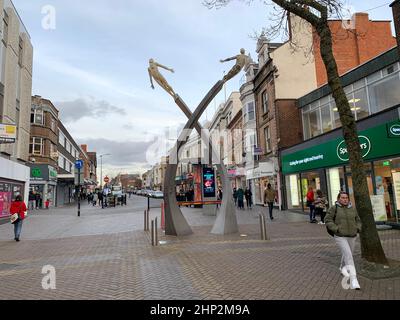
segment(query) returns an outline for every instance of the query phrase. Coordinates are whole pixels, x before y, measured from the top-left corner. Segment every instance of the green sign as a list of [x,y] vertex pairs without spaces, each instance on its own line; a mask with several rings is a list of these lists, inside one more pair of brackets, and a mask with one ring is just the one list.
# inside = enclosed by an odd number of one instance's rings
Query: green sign
[[41,170],[38,168],[32,168],[31,173],[32,177],[36,178],[40,178],[41,176]]
[[[287,174],[321,168],[327,167],[340,166],[348,163],[349,158],[347,148],[343,138],[339,138],[310,148],[282,156],[282,170],[283,174]],[[370,160],[400,154],[400,139],[389,139],[388,129],[395,127],[400,121],[395,121],[381,125],[359,132],[360,146],[364,160]],[[391,131],[397,133],[396,129]]]
[[390,166],[390,161],[385,161],[381,164],[384,166]]
[[388,135],[391,138],[400,138],[400,122],[396,122],[398,123],[392,123],[387,125]]

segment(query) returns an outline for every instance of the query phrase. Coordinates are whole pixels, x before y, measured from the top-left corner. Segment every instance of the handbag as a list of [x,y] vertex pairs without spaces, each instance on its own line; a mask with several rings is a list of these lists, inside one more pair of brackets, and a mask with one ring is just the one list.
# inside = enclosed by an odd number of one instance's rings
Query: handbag
[[15,214],[12,214],[10,218],[11,222],[11,224],[12,224],[16,223],[19,219],[19,214],[17,213],[13,213]]
[[[334,237],[335,233],[326,226],[327,231],[330,236]],[[333,218],[333,222],[335,222],[335,220],[337,212],[337,204],[335,204],[335,213]]]

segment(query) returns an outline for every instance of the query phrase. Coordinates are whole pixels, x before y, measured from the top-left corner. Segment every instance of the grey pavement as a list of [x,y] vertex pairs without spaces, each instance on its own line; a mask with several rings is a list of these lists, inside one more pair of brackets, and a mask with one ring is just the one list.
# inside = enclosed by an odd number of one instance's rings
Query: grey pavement
[[[400,277],[375,280],[360,272],[359,277],[362,291],[344,290],[341,284],[342,278],[339,272],[340,255],[331,237],[327,234],[323,225],[309,224],[307,215],[289,212],[274,211],[275,220],[266,222],[269,241],[261,241],[258,220],[258,212],[267,213],[266,208],[258,207],[252,210],[238,211],[239,233],[228,235],[214,235],[210,233],[215,217],[204,216],[200,209],[182,208],[185,216],[195,232],[191,235],[184,237],[165,236],[160,229],[159,235],[162,245],[151,247],[149,232],[143,232],[143,211],[147,204],[146,198],[132,197],[124,207],[102,209],[83,206],[80,218],[76,217],[76,208],[62,208],[32,213],[24,223],[21,242],[12,241],[12,228],[10,224],[0,225],[0,299],[227,299],[277,299],[281,300],[292,299],[362,299],[400,299]],[[382,243],[388,258],[400,260],[400,230],[379,231]],[[56,290],[43,290],[41,283],[43,278],[42,269],[47,264],[56,268]],[[357,240],[355,259],[358,266],[360,259],[360,246]],[[160,208],[151,208],[151,217],[160,216]]]

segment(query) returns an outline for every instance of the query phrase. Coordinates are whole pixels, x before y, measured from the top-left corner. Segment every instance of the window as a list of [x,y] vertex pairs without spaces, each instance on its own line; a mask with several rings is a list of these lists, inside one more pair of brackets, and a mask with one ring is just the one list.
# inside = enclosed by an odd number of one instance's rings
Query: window
[[63,163],[64,165],[64,158],[61,154],[60,156],[59,154],[58,163],[59,168],[64,169]]
[[267,113],[268,111],[268,103],[269,103],[268,99],[268,95],[267,91],[264,91],[262,95],[262,102],[263,114]]
[[266,146],[266,153],[271,152],[271,141],[270,130],[269,126],[264,129],[264,130]]
[[309,121],[311,137],[314,137],[321,134],[321,127],[320,122],[321,124],[320,118],[320,114],[319,109],[316,110],[309,113]]
[[43,151],[43,139],[41,138],[36,137],[32,137],[30,142],[29,153],[35,155],[42,155]]
[[65,149],[70,153],[71,153],[70,148],[71,150],[71,146],[68,140],[66,140]]
[[245,123],[247,123],[247,122],[255,119],[255,113],[254,106],[254,102],[248,102],[245,108],[244,119]]
[[371,112],[374,113],[378,112],[396,105],[400,103],[400,83],[399,72],[389,74],[389,75],[384,78],[379,80],[368,86],[369,97],[370,101]]
[[43,110],[39,109],[35,109],[31,110],[31,123],[40,125],[44,125],[44,119]]
[[321,114],[322,126],[322,130],[324,133],[329,131],[333,129],[331,117],[330,106],[329,104],[325,105],[326,106],[321,107]]
[[22,67],[23,65],[23,41],[21,37],[19,37],[19,44],[18,59],[18,63],[19,67]]
[[65,137],[61,131],[59,131],[59,144],[62,146],[66,145],[65,144]]
[[50,119],[50,127],[53,132],[56,132],[56,122],[54,118],[52,116]]
[[365,87],[363,88],[358,90],[354,92],[354,96],[353,100],[349,100],[351,109],[353,111],[356,120],[359,120],[366,117],[370,115],[369,109],[367,91]]
[[8,31],[9,17],[6,11],[4,9],[3,11],[3,29],[2,27],[3,32],[3,36],[2,40],[5,45],[6,46],[7,46],[8,40]]

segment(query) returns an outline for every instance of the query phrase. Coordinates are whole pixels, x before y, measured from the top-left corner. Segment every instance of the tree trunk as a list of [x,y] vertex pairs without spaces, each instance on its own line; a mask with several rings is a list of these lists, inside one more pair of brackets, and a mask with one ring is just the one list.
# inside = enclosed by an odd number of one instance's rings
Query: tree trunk
[[320,37],[320,47],[321,55],[327,71],[328,81],[330,87],[338,109],[342,126],[343,134],[347,146],[349,157],[349,161],[352,173],[352,178],[354,189],[355,202],[356,208],[362,222],[361,241],[361,249],[362,257],[368,261],[383,264],[387,264],[387,260],[380,241],[373,214],[366,177],[357,130],[356,123],[347,98],[341,83],[335,58],[334,57],[332,47],[332,35],[326,20],[325,22],[316,27],[317,32]]

